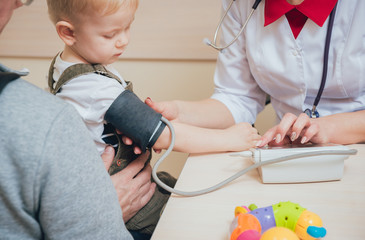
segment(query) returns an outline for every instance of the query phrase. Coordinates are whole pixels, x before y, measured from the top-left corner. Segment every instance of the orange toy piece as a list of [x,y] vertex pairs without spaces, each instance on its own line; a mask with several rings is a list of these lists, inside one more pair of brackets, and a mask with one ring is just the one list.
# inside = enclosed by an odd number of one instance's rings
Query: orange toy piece
[[[237,217],[237,222],[238,224],[234,231],[232,232],[231,236],[231,240],[236,240],[241,239],[239,240],[244,240],[243,236],[241,236],[245,231],[249,231],[250,232],[246,234],[252,234],[256,235],[256,234],[251,232],[253,231],[257,232],[257,235],[260,236],[261,232],[261,226],[259,220],[254,216],[250,214],[238,214]],[[252,239],[252,238],[253,237],[249,238]]]

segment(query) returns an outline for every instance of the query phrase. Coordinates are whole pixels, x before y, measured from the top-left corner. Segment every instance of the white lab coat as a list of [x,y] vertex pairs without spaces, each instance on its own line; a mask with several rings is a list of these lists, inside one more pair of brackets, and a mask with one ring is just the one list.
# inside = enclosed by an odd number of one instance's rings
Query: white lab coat
[[[311,108],[318,91],[321,82],[323,66],[323,55],[328,23],[328,17],[322,28],[315,24],[312,20],[308,19],[298,37],[294,38],[285,15],[264,28],[264,13],[265,1],[262,1],[256,10],[243,33],[233,45],[219,54],[215,74],[215,91],[212,97],[222,102],[229,108],[236,122],[254,122],[258,113],[263,109],[265,100],[265,92],[271,96],[271,102],[280,120],[287,111],[298,115],[306,109]],[[317,108],[321,116],[344,112],[351,112],[365,109],[365,0],[355,0],[347,1],[339,0],[333,27],[328,64],[328,73],[325,88]],[[237,0],[233,4],[222,26],[222,45],[231,41],[239,31],[250,11],[254,0]],[[223,6],[226,10],[230,0],[223,0]]]

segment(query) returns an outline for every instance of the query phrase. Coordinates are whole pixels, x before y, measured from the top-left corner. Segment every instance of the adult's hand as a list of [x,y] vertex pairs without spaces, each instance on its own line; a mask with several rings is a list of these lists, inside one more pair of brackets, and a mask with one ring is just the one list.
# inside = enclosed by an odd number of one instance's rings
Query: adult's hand
[[[126,222],[138,212],[142,207],[146,205],[151,198],[155,190],[156,184],[151,182],[151,177],[152,169],[149,163],[146,167],[144,167],[150,153],[147,150],[146,153],[140,156],[135,160],[130,163],[126,168],[119,172],[111,176],[112,181],[116,190],[121,208],[122,208],[124,221]],[[102,158],[106,169],[108,170],[111,164],[114,157],[114,149],[108,145],[102,155]]]
[[267,144],[272,145],[281,145],[289,143],[297,143],[304,144],[309,142],[318,143],[324,143],[328,142],[328,138],[324,132],[322,128],[324,128],[322,119],[311,119],[304,113],[302,113],[298,116],[290,113],[286,113],[279,124],[270,129],[263,135],[261,144],[258,146],[261,147]]
[[149,98],[148,97],[145,101],[145,105],[146,104],[157,112],[162,114],[165,118],[171,121],[174,120],[178,120],[179,110],[177,105],[174,101],[158,102],[154,102]]

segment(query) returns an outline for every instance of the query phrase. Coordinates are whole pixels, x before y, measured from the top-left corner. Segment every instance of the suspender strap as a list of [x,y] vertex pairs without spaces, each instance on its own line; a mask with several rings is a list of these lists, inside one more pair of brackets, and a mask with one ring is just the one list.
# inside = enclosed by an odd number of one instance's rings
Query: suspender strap
[[[94,73],[98,74],[114,79],[121,84],[123,84],[119,77],[107,70],[103,65],[99,64],[75,64],[67,68],[61,75],[57,82],[55,88],[54,86],[55,82],[53,78],[54,70],[54,66],[56,59],[58,55],[52,60],[49,70],[48,77],[48,83],[49,89],[52,94],[55,94],[60,91],[61,87],[72,79],[85,74]],[[112,174],[118,171],[133,159],[137,158],[137,155],[134,154],[133,146],[128,146],[123,143],[121,139],[114,130],[113,133],[117,137],[118,145],[118,149],[115,156],[112,164],[108,172],[112,175]],[[126,90],[133,91],[133,87],[131,82],[126,81],[127,85],[125,88]],[[118,163],[120,160],[118,159],[124,159],[122,164]],[[128,162],[126,159],[129,159]]]
[[102,75],[116,80],[121,84],[123,83],[122,82],[119,77],[114,74],[105,68],[103,65],[99,64],[85,64],[81,63],[79,64],[75,64],[67,68],[61,75],[56,84],[56,86],[54,86],[55,82],[53,78],[54,69],[54,65],[57,57],[58,55],[52,60],[52,62],[49,69],[48,78],[48,84],[51,94],[55,94],[60,91],[61,87],[68,82],[74,78],[78,77],[82,75],[90,73],[94,73]]

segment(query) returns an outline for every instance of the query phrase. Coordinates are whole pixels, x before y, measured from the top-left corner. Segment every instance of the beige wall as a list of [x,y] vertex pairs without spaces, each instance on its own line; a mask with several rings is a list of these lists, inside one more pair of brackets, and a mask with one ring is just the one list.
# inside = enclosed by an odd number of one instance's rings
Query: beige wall
[[[122,56],[126,59],[176,59],[213,60],[216,56],[216,51],[207,47],[203,43],[204,37],[212,37],[220,14],[220,0],[141,0],[135,16],[135,20],[131,27],[131,37],[128,49]],[[54,26],[48,18],[46,0],[36,0],[28,7],[23,7],[16,10],[8,26],[4,31],[0,40],[0,56],[35,57],[51,57],[57,53],[61,48],[62,44],[57,35]]]
[[[122,74],[124,78],[133,82],[136,94],[142,99],[149,97],[156,101],[177,99],[188,100],[196,100],[208,97],[213,93],[213,77],[215,65],[216,52],[203,44],[202,39],[213,35],[219,16],[219,6],[220,0],[168,0],[149,0],[140,2],[140,7],[137,13],[135,22],[132,27],[132,37],[130,47],[120,61],[116,62],[114,66]],[[44,89],[47,85],[46,76],[52,56],[60,50],[62,45],[55,34],[52,25],[47,18],[45,1],[35,1],[30,7],[25,7],[16,11],[9,25],[5,30],[0,39],[0,62],[16,69],[27,68],[32,72],[25,79]],[[178,177],[188,154],[173,152],[165,161],[159,169],[168,171]],[[256,125],[261,133],[270,127],[274,121],[272,108],[268,107],[259,117]],[[154,154],[153,163],[160,155]]]

